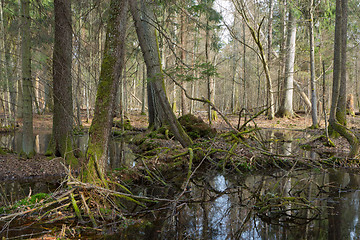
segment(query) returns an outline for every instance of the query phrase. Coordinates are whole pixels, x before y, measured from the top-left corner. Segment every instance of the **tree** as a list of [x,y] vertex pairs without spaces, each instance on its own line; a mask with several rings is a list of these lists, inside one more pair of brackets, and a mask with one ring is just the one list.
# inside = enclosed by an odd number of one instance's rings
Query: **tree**
[[248,45],[243,41],[237,38],[232,34],[237,40],[248,47],[250,47],[257,55],[261,61],[265,74],[267,86],[267,93],[268,97],[267,106],[269,109],[267,114],[269,119],[273,119],[275,110],[274,109],[274,99],[272,89],[272,82],[271,78],[270,71],[263,46],[260,38],[261,28],[264,19],[262,20],[257,29],[255,29],[251,26],[249,22],[250,22],[245,10],[246,8],[245,2],[243,1],[235,0],[237,1],[233,1],[237,12],[241,15],[244,21],[244,23],[250,31],[251,35],[257,46],[258,50],[258,52],[253,48]]
[[309,0],[309,7],[308,14],[309,20],[308,18],[309,29],[309,33],[310,53],[310,64],[311,80],[310,78],[311,86],[311,103],[312,123],[312,128],[318,128],[317,104],[316,84],[315,79],[315,57],[314,36],[314,20],[313,13],[314,9],[313,4],[314,4],[314,0]]
[[287,49],[286,54],[285,73],[284,92],[281,104],[278,111],[276,115],[279,117],[292,117],[294,113],[293,112],[293,99],[294,77],[294,66],[295,62],[296,42],[296,20],[294,10],[290,5],[289,12],[288,23],[289,25],[287,31]]
[[169,125],[170,129],[174,135],[176,139],[180,142],[182,146],[186,147],[192,144],[192,141],[183,129],[179,122],[178,122],[169,102],[165,92],[164,79],[161,67],[161,63],[157,38],[157,33],[155,27],[155,18],[153,10],[153,4],[156,4],[145,0],[139,0],[137,1],[130,1],[130,8],[132,16],[134,20],[136,31],[147,69],[147,76],[148,80],[147,84],[149,121],[149,128],[155,130],[164,125]]
[[72,156],[72,142],[73,120],[72,80],[71,72],[72,60],[72,43],[71,4],[71,0],[54,0],[55,26],[54,34],[53,67],[53,98],[54,102],[53,125],[53,152],[55,156],[67,157]]
[[22,69],[22,97],[23,101],[22,105],[23,119],[23,132],[22,147],[22,151],[21,155],[28,158],[32,157],[35,153],[34,149],[33,128],[33,121],[32,98],[32,87],[31,64],[31,47],[30,24],[31,20],[29,12],[30,4],[30,0],[21,0],[21,47]]
[[360,147],[359,140],[353,132],[345,127],[346,121],[346,104],[343,103],[344,99],[344,94],[346,100],[346,60],[347,38],[347,9],[348,7],[347,0],[336,0],[336,15],[335,28],[334,51],[334,61],[332,94],[329,121],[330,127],[347,139],[351,146],[351,149],[349,155],[350,158],[354,158],[358,155]]
[[124,67],[125,43],[127,20],[128,0],[111,0],[109,16],[107,22],[107,27],[104,53],[101,68],[100,76],[97,93],[93,120],[89,132],[88,148],[86,155],[88,162],[86,168],[83,173],[83,180],[90,182],[95,182],[99,180],[106,186],[104,177],[108,155],[110,137],[113,121],[113,113],[119,81]]

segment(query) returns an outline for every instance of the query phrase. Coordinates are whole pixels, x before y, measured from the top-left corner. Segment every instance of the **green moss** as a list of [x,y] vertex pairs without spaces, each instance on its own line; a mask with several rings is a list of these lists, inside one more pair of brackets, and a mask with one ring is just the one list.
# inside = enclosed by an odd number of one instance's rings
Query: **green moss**
[[4,149],[0,147],[0,155],[6,155],[7,153],[3,150]]
[[14,210],[16,209],[29,208],[33,207],[35,204],[41,202],[39,201],[50,199],[51,196],[49,194],[45,193],[38,193],[33,195],[29,198],[30,197],[27,197],[18,201],[14,204],[10,206],[5,206],[0,208],[0,214],[9,213]]
[[301,148],[305,150],[309,151],[313,148],[311,146],[307,144],[304,144],[300,146]]
[[79,135],[84,135],[84,128],[81,124],[81,126],[77,126],[73,128],[73,135],[76,135],[74,136]]
[[120,128],[120,129],[124,128],[124,130],[133,130],[133,126],[132,128],[131,123],[129,119],[124,119],[124,124],[122,124],[120,120],[114,120],[113,123],[113,127]]
[[189,136],[193,139],[195,139],[203,137],[207,137],[211,138],[216,136],[216,130],[212,128],[200,118],[197,117],[191,114],[187,114],[182,116],[178,119],[180,124],[181,124]]
[[35,151],[32,151],[29,153],[28,154],[23,151],[20,152],[20,157],[25,159],[29,159],[34,157],[36,153]]

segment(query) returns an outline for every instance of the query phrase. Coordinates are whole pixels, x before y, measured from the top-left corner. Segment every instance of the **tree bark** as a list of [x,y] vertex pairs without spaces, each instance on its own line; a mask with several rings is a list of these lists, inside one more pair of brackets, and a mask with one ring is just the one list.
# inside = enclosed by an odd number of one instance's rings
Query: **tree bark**
[[347,32],[347,0],[336,0],[336,14],[335,29],[334,52],[333,87],[332,93],[330,114],[329,119],[329,123],[332,129],[339,133],[341,136],[345,137],[350,144],[351,148],[349,155],[350,158],[354,158],[358,156],[360,147],[359,140],[353,132],[345,127],[343,122],[338,121],[338,111],[346,111],[346,102],[344,107],[342,105],[340,96],[345,90],[345,99],[346,97],[346,52],[347,44],[346,40]]
[[98,180],[104,180],[104,176],[106,169],[106,164],[108,157],[110,136],[112,127],[113,117],[113,113],[119,81],[124,67],[124,58],[127,18],[128,0],[111,0],[109,16],[107,24],[107,30],[104,53],[101,68],[100,76],[97,93],[95,106],[94,117],[89,132],[88,148],[86,155],[88,161],[87,166],[83,173],[83,179],[88,182],[95,182]]
[[[153,11],[151,2],[142,0],[130,1],[130,8],[135,24],[135,26],[139,41],[147,68],[148,84],[148,96],[149,118],[149,122],[150,128],[155,128],[163,125],[168,124],[176,139],[180,142],[182,146],[186,147],[192,144],[192,141],[183,129],[179,122],[178,122],[165,93],[164,79],[161,67],[161,63],[157,38],[156,30],[153,25],[155,18]],[[155,125],[155,117],[158,122]]]
[[141,111],[141,115],[145,115],[146,114],[145,111],[145,103],[146,87],[147,80],[146,75],[146,68],[145,64],[143,64],[143,68],[142,75],[143,73],[142,80],[142,96]]
[[54,155],[60,157],[66,157],[68,160],[73,161],[72,144],[73,118],[72,82],[71,70],[72,66],[72,39],[71,2],[68,0],[54,0],[55,24],[54,50],[53,55],[53,98],[54,102],[53,125]]
[[313,13],[313,0],[309,0],[309,26],[310,56],[310,63],[311,81],[310,79],[311,85],[311,102],[312,124],[312,128],[317,128],[319,127],[318,122],[317,101],[316,83],[315,78],[315,62],[314,31],[314,25],[313,20],[314,22]]
[[279,117],[292,117],[294,113],[293,112],[293,95],[294,75],[294,71],[296,43],[296,21],[293,10],[290,7],[289,12],[288,24],[289,24],[287,32],[287,50],[285,70],[284,95],[282,100],[281,105],[276,115]]
[[[180,30],[180,34],[181,54],[181,58],[182,64],[186,62],[186,50],[185,52],[186,46],[186,35],[187,37],[186,28],[186,22],[185,18],[184,13],[181,13],[180,18],[181,18],[180,23],[181,25]],[[180,94],[181,102],[181,114],[184,115],[188,113],[187,104],[186,98],[184,90],[181,90],[181,96]],[[185,80],[183,76],[182,82],[181,80],[182,87],[186,89],[186,85],[187,85]],[[185,72],[186,71],[182,70],[182,75],[185,76]]]
[[33,119],[32,98],[31,94],[32,90],[31,64],[31,47],[30,24],[30,19],[29,10],[30,0],[21,0],[21,46],[22,68],[22,97],[23,127],[22,152],[21,155],[27,158],[32,157],[35,153],[34,149],[33,128]]
[[347,52],[347,19],[348,15],[347,12],[348,4],[348,0],[342,0],[341,9],[341,32],[340,36],[341,40],[340,50],[341,52],[340,81],[339,94],[336,111],[336,118],[339,123],[345,126],[346,126],[347,122],[346,121],[346,111],[347,89],[347,68],[346,64],[347,56],[346,50]]

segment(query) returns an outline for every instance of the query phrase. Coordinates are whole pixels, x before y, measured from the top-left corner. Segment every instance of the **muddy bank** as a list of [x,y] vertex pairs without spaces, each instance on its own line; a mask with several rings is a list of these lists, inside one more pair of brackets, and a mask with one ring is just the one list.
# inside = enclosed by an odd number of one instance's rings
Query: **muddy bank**
[[31,159],[25,159],[21,158],[16,154],[7,154],[5,155],[0,155],[0,181],[21,180],[29,180],[39,178],[56,177],[60,178],[66,175],[66,171],[64,167],[60,158],[56,158],[50,159],[45,156],[41,155],[37,155]]

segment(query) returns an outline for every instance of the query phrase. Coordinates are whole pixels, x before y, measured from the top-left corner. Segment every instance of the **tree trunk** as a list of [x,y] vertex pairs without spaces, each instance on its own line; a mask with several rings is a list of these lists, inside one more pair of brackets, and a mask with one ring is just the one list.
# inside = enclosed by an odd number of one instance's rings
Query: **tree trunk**
[[6,111],[9,112],[5,116],[6,125],[10,125],[14,126],[15,121],[15,117],[14,113],[15,107],[12,97],[14,93],[10,67],[11,66],[10,59],[9,43],[7,43],[6,38],[7,35],[5,31],[5,22],[3,8],[4,4],[4,0],[1,0],[0,5],[0,30],[1,34],[0,39],[0,49],[2,49],[0,52],[0,79],[5,79],[5,87],[4,92],[6,104]]
[[[69,162],[74,160],[72,149],[73,112],[72,89],[72,78],[71,74],[72,60],[72,36],[71,13],[71,4],[69,0],[54,0],[55,24],[54,50],[53,55],[53,92],[54,96],[53,133],[53,155],[60,157],[65,157]],[[76,164],[76,162],[72,162],[72,164]]]
[[[205,29],[206,33],[205,31],[206,36],[205,37],[205,61],[208,67],[209,61],[209,37],[210,39],[209,32],[209,22],[208,17],[207,17]],[[207,97],[209,101],[210,101],[212,94],[211,82],[211,78],[209,74],[206,75],[207,81]],[[210,126],[212,123],[212,114],[211,107],[209,104],[207,110],[208,115],[208,119]]]
[[22,151],[21,155],[28,158],[32,157],[35,153],[34,149],[33,128],[33,118],[32,99],[31,95],[32,89],[31,66],[31,47],[30,24],[30,19],[29,10],[30,0],[21,0],[21,46],[22,68],[22,96],[23,104],[22,102],[23,124],[23,132],[22,147]]
[[98,87],[95,106],[94,117],[89,132],[88,148],[86,155],[88,162],[82,176],[85,181],[92,182],[99,180],[104,180],[104,176],[106,169],[106,164],[108,157],[110,136],[112,127],[113,117],[113,113],[119,81],[124,65],[124,58],[126,30],[127,19],[128,1],[126,0],[111,0],[110,6],[110,10],[107,27],[105,46]]
[[[149,126],[154,128],[162,126],[164,124],[168,124],[176,139],[185,147],[191,145],[192,141],[183,129],[177,120],[168,100],[165,91],[164,80],[161,65],[156,30],[152,24],[155,18],[152,7],[152,3],[142,0],[137,1],[130,1],[130,7],[139,41],[147,68],[148,82],[148,95],[149,117]],[[160,122],[155,123],[155,119]]]
[[142,75],[143,73],[142,80],[142,96],[141,111],[141,115],[145,115],[146,114],[145,111],[145,103],[146,87],[147,80],[146,75],[146,68],[145,64],[143,64],[143,68]]
[[349,0],[342,0],[341,9],[341,32],[340,36],[341,40],[340,50],[341,60],[340,65],[341,63],[340,69],[341,67],[340,74],[340,81],[339,94],[336,111],[336,118],[339,123],[345,126],[346,126],[347,122],[346,121],[346,111],[347,89],[347,68],[346,64],[347,58],[347,18],[348,14],[347,13],[347,1]]
[[[181,52],[181,56],[182,66],[186,61],[186,22],[185,18],[184,13],[181,13],[180,18],[181,18],[180,23],[181,24],[180,31],[180,36]],[[184,115],[188,113],[187,104],[185,93],[185,91],[183,90],[181,90],[181,96],[180,94],[181,102],[181,114]],[[185,89],[186,89],[186,82],[184,78],[185,78],[185,72],[183,68],[182,72],[183,78],[181,82],[182,87]]]
[[[230,109],[232,114],[236,113],[235,112],[236,104],[236,78],[237,62],[237,56],[236,52],[237,52],[235,41],[232,44],[233,51],[232,58],[232,83],[231,94],[231,98]],[[236,24],[234,17],[234,28]]]
[[314,22],[313,13],[313,0],[310,0],[309,3],[310,4],[309,9],[309,25],[310,55],[310,59],[311,85],[311,103],[312,109],[311,107],[312,117],[312,128],[318,128],[318,122],[317,101],[316,83],[315,78],[315,59],[314,38],[314,27],[313,20]]
[[285,69],[285,78],[284,87],[283,92],[284,90],[284,95],[282,100],[281,105],[277,113],[277,117],[292,117],[294,113],[293,112],[293,95],[294,67],[295,61],[296,39],[296,21],[293,10],[290,7],[289,11],[289,15],[288,24],[289,24],[287,32],[287,51]]
[[336,0],[336,14],[335,29],[334,52],[334,58],[333,81],[333,88],[332,93],[330,114],[329,119],[329,123],[332,129],[339,133],[341,136],[345,137],[350,144],[351,148],[349,155],[350,158],[354,158],[358,155],[360,147],[359,140],[353,132],[348,129],[343,125],[344,123],[338,121],[337,116],[338,118],[337,111],[346,111],[346,109],[341,109],[342,105],[340,97],[345,88],[345,99],[346,97],[346,77],[345,79],[346,71],[346,49],[347,41],[346,43],[347,29],[347,0]]

